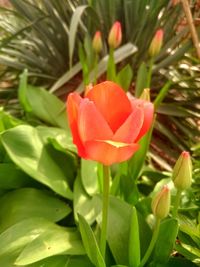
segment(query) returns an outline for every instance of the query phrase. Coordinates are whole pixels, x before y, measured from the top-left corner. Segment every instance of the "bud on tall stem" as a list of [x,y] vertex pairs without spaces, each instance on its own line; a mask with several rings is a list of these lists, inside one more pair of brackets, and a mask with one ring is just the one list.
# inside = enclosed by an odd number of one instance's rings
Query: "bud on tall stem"
[[174,167],[173,173],[172,175],[172,179],[176,188],[181,191],[186,189],[190,187],[192,182],[192,165],[190,156],[189,152],[185,151],[183,151],[177,161]]
[[153,213],[157,219],[162,219],[166,217],[169,213],[170,205],[170,191],[168,187],[166,186],[164,186],[160,192],[155,196],[152,202],[152,209]]
[[96,32],[93,38],[92,42],[92,46],[94,50],[96,53],[100,53],[103,47],[102,39],[101,37],[101,33],[100,31],[96,31]]
[[159,29],[155,34],[155,35],[152,41],[151,42],[149,49],[149,53],[150,57],[154,57],[158,55],[161,49],[163,41],[163,37],[164,33],[162,29]]
[[114,49],[120,46],[120,45],[122,41],[122,36],[121,23],[118,21],[116,21],[113,25],[109,33],[108,40],[109,47]]

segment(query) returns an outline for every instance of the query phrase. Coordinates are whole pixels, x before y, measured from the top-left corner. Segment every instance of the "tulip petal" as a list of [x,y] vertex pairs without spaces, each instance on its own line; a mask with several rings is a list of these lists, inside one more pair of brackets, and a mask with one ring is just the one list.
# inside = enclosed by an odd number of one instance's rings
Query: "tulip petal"
[[113,134],[109,126],[103,117],[100,113],[95,106],[93,102],[86,98],[87,99],[84,99],[80,105],[78,117],[78,127],[80,136],[82,141],[84,142],[98,139],[99,140],[103,140],[112,138]]
[[154,111],[154,107],[152,103],[150,102],[139,99],[131,99],[132,108],[133,110],[139,107],[143,110],[144,114],[144,118],[142,127],[141,128],[140,132],[135,141],[136,143],[140,138],[145,135],[150,128],[152,124],[153,120]]
[[95,86],[90,90],[86,96],[88,98],[93,101],[95,105],[100,112],[103,116],[114,133],[115,133],[117,129],[121,126],[130,114],[132,110],[131,108],[131,104],[128,98],[125,93],[119,86],[114,83],[110,81],[106,81]]
[[78,117],[78,112],[80,104],[83,100],[78,93],[70,93],[67,99],[67,110],[68,118],[72,134],[73,139],[73,143],[77,146],[79,156],[83,157],[87,156],[85,154],[85,150],[78,131],[78,123],[77,125]]
[[143,124],[144,119],[144,115],[143,110],[137,107],[136,107],[119,129],[116,132],[112,140],[117,141],[128,143],[133,143],[139,134],[141,130],[141,128]]
[[88,157],[89,158],[104,164],[105,165],[110,165],[114,163],[118,163],[127,160],[132,156],[134,152],[136,152],[139,147],[139,145],[134,143],[130,144],[121,143],[108,140],[103,141],[99,140],[95,140],[93,141],[89,141],[85,143],[86,150]]

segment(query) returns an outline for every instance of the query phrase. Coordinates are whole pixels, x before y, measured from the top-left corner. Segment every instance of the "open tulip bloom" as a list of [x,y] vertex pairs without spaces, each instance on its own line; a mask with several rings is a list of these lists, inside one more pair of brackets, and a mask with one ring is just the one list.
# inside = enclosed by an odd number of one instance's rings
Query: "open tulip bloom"
[[141,99],[129,98],[123,90],[116,84],[110,81],[107,81],[94,86],[90,89],[83,99],[78,93],[72,93],[68,96],[67,103],[67,108],[69,123],[72,131],[73,141],[77,147],[79,156],[88,159],[97,161],[103,164],[103,178],[104,176],[103,189],[102,220],[101,228],[100,248],[103,258],[105,258],[107,227],[107,220],[109,197],[109,165],[127,160],[136,152],[139,147],[138,142],[141,138],[149,129],[152,123],[154,107],[152,103]]
[[139,148],[138,142],[141,138],[149,129],[152,123],[154,110],[153,105],[151,102],[133,98],[129,99],[125,92],[116,84],[110,81],[106,81],[95,86],[86,94],[85,98],[82,98],[78,93],[72,93],[68,96],[67,103],[67,110],[69,122],[72,133],[74,143],[77,147],[79,156],[83,157],[83,158],[97,161],[107,165],[124,161],[130,158]]

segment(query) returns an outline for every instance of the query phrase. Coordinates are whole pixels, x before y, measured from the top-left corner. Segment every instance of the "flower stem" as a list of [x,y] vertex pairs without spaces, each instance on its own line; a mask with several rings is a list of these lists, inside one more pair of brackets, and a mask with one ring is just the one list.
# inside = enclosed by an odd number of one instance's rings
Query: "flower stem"
[[93,84],[95,85],[97,83],[98,69],[98,60],[99,58],[97,53],[95,53],[94,66],[94,79]]
[[107,80],[115,81],[116,79],[116,69],[114,57],[114,49],[112,48],[110,48],[109,55],[108,63],[107,68]]
[[145,265],[149,258],[153,250],[158,236],[160,225],[160,218],[159,220],[157,217],[156,222],[154,230],[150,244],[139,266],[139,267],[143,267]]
[[175,219],[177,217],[178,209],[180,202],[181,198],[182,190],[178,189],[175,197],[175,201],[173,210],[172,214]]
[[148,73],[147,78],[147,88],[150,88],[151,86],[152,71],[153,67],[154,60],[153,56],[150,60]]
[[109,198],[109,167],[104,165],[103,166],[103,197],[102,214],[102,225],[101,229],[100,246],[100,250],[102,254],[102,257],[105,259],[106,244],[107,228],[108,210]]

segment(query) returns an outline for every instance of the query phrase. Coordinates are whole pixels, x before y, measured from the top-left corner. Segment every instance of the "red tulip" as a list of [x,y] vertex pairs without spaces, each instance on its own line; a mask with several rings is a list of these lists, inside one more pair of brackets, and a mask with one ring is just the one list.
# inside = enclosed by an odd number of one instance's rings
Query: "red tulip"
[[107,165],[124,161],[130,158],[139,147],[137,143],[142,136],[148,131],[152,123],[153,115],[153,103],[139,99],[129,99],[123,90],[116,84],[110,81],[106,81],[97,85],[95,85],[86,95],[84,99],[78,93],[72,93],[68,96],[67,103],[67,110],[69,122],[72,133],[74,143],[77,147],[79,155],[84,158],[97,161]]
[[119,21],[116,21],[113,25],[109,33],[108,40],[109,46],[113,48],[117,48],[121,43],[122,39],[122,35],[121,24]]

